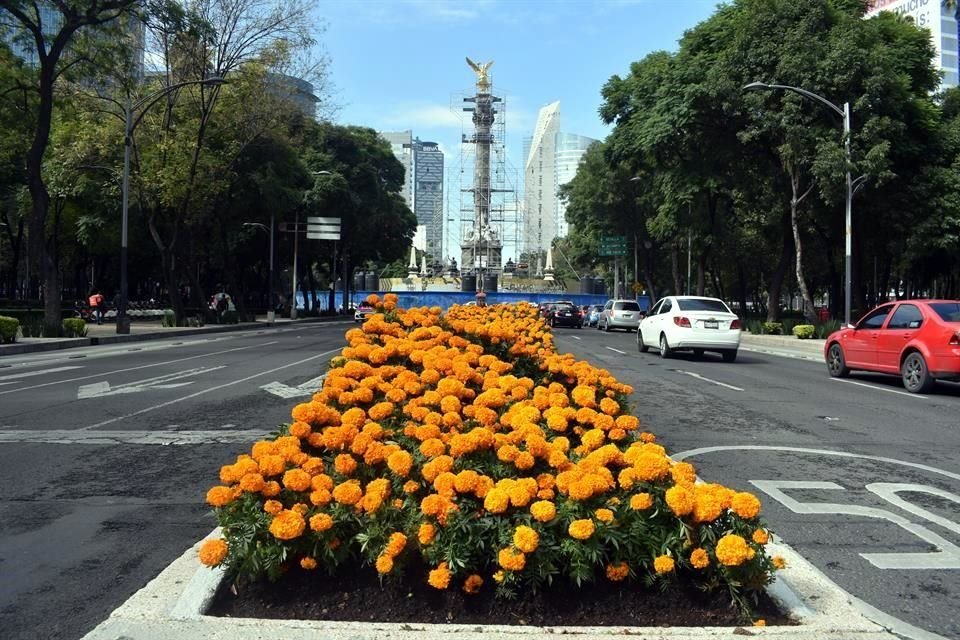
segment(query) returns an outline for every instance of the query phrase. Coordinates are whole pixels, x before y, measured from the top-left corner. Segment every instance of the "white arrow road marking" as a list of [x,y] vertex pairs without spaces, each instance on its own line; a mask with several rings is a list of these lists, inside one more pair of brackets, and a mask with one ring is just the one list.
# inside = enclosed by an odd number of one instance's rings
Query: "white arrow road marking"
[[292,387],[278,382],[272,382],[261,386],[261,389],[281,398],[288,399],[304,396],[311,396],[322,387],[326,374],[324,374],[300,384],[296,387]]
[[830,378],[830,380],[850,384],[874,390],[887,392],[905,396],[916,399],[925,400],[929,399],[927,396],[876,386],[869,384],[844,379]]
[[[81,366],[65,366],[25,373],[5,375],[6,376],[0,376],[0,381],[13,380],[15,381],[24,378],[45,375],[65,371],[82,368]],[[12,383],[4,383],[8,385]]]
[[78,387],[77,399],[85,399],[142,392],[151,389],[170,389],[188,385],[194,381],[176,382],[172,381],[195,376],[225,368],[225,364],[216,367],[202,368],[195,368],[111,387],[109,382],[103,381]]
[[626,352],[620,350],[609,346],[604,347],[607,349],[626,356]]
[[108,430],[89,431],[75,430],[50,430],[46,431],[17,430],[13,431],[0,431],[0,443],[28,443],[106,445],[126,444],[145,445],[189,445],[219,443],[250,443],[265,437],[269,431],[261,430],[231,430],[227,431],[211,430],[178,431]]
[[742,392],[744,389],[718,381],[705,377],[697,373],[681,370],[675,370],[678,372],[695,378],[707,382],[726,388],[733,390]]

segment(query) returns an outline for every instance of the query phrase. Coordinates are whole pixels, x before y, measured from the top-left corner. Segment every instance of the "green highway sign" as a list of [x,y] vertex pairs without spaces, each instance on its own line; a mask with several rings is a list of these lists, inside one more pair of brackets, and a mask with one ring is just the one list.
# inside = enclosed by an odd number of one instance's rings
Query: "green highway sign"
[[601,236],[599,240],[599,255],[613,257],[623,257],[628,255],[628,241],[626,236],[621,235],[615,236]]

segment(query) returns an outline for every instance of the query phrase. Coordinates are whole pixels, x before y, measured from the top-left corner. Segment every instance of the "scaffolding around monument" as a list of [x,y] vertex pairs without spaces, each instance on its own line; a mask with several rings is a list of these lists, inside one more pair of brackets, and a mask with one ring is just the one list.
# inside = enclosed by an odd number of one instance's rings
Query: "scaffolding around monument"
[[[461,117],[462,127],[460,150],[460,165],[456,171],[458,185],[451,184],[459,193],[459,203],[449,203],[458,207],[460,225],[461,273],[476,275],[499,275],[506,260],[512,258],[515,262],[519,255],[522,226],[519,213],[517,189],[520,174],[508,163],[506,140],[506,100],[496,95],[491,87],[487,95],[493,119],[489,126],[489,133],[477,128],[473,116],[485,94],[460,94],[453,96],[451,107]],[[483,152],[478,153],[478,148],[485,140],[488,148],[489,169],[486,182],[488,188],[484,189],[482,179],[477,176],[478,155],[482,158]],[[477,219],[485,213],[485,221]],[[453,188],[448,192],[453,196]]]

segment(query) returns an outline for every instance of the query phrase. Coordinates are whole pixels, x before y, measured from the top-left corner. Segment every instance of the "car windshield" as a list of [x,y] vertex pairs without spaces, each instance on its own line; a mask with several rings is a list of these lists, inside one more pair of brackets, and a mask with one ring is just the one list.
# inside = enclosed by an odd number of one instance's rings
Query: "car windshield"
[[951,303],[933,303],[929,304],[930,308],[942,318],[946,322],[960,323],[960,303],[949,302]]
[[722,301],[718,300],[697,298],[691,299],[678,298],[677,301],[680,310],[687,311],[710,311],[726,313],[730,313],[729,309]]
[[639,303],[627,301],[625,302],[616,302],[614,305],[614,310],[629,311],[640,311]]

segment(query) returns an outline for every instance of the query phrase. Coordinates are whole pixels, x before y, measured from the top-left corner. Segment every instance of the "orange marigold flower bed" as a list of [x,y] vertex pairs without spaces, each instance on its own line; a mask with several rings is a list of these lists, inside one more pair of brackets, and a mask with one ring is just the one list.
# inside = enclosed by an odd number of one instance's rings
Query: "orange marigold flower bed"
[[551,333],[533,307],[525,304],[472,307],[401,309],[389,293],[363,325],[346,332],[347,346],[331,362],[322,389],[291,410],[292,423],[278,437],[254,443],[250,453],[219,469],[219,483],[205,497],[216,513],[225,540],[200,552],[205,565],[225,564],[233,579],[277,578],[293,564],[333,572],[357,558],[389,581],[401,566],[422,567],[421,579],[437,589],[455,588],[471,594],[490,587],[505,595],[552,580],[687,580],[740,594],[768,585],[776,567],[763,548],[767,540],[757,498],[716,485],[697,484],[693,465],[673,462],[629,410],[633,390],[605,370],[555,350]]

